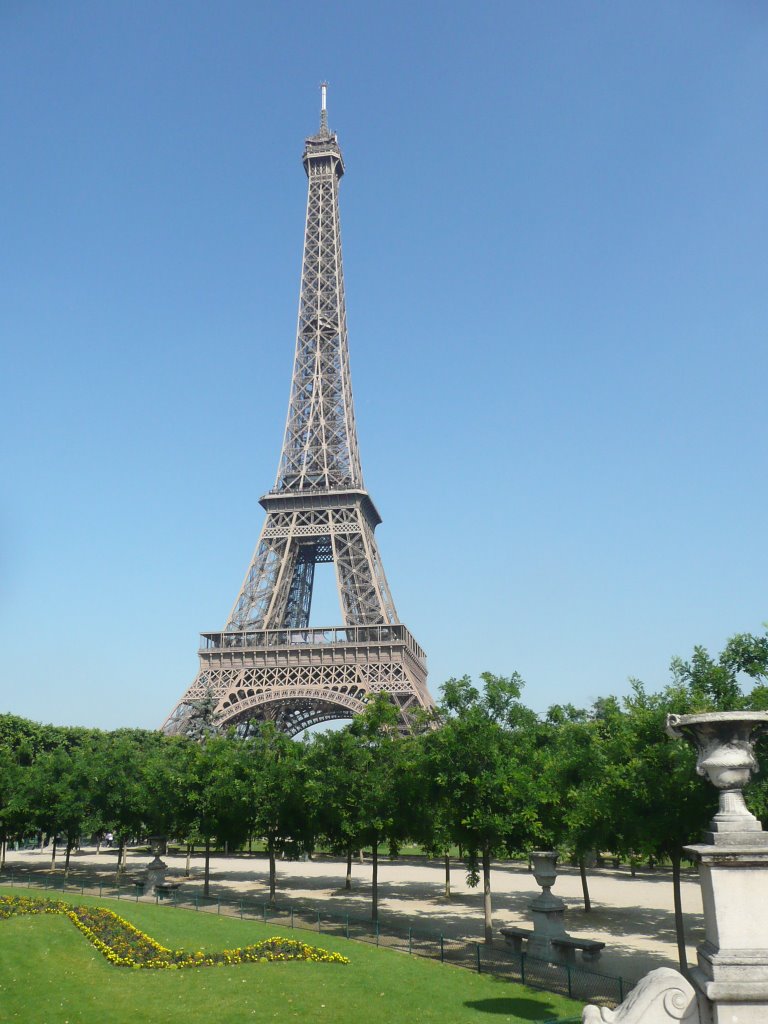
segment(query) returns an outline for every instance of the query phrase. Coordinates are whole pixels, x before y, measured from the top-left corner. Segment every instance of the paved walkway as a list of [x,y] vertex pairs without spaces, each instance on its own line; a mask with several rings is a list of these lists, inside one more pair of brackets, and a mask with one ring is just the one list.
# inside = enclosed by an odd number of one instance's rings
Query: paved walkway
[[[628,869],[596,869],[588,873],[593,910],[584,913],[578,869],[563,867],[554,890],[567,903],[566,926],[569,933],[606,942],[606,948],[595,970],[634,979],[658,966],[677,966],[671,873],[642,871],[632,878]],[[379,907],[381,920],[473,939],[482,935],[482,892],[468,888],[463,867],[458,861],[452,862],[450,900],[444,897],[444,868],[440,862],[417,858],[379,859]],[[342,859],[320,856],[309,862],[278,862],[278,901],[286,898],[321,904],[328,911],[366,918],[370,913],[371,864],[353,863],[353,891],[343,889],[346,865]],[[539,890],[524,863],[494,863],[492,873],[494,921],[496,929],[508,924],[530,925],[526,905]],[[268,864],[264,856],[241,855],[211,858],[211,894],[224,897],[262,899],[268,892]],[[704,938],[700,890],[695,873],[683,879],[682,898],[690,963],[695,963],[695,946]],[[115,873],[116,851],[107,849],[97,856],[91,847],[72,855],[72,871]],[[46,869],[51,854],[47,851],[8,852],[7,867]],[[191,878],[181,880],[190,891],[202,890],[203,859],[200,855],[192,860]],[[165,858],[173,875],[183,875],[186,857],[169,855]],[[147,864],[149,856],[129,851],[128,873]]]

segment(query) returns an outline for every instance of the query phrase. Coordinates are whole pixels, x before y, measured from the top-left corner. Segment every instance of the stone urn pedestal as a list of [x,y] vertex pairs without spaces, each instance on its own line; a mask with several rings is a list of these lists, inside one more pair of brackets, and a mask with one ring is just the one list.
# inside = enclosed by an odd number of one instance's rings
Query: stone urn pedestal
[[747,808],[741,791],[758,767],[752,744],[760,733],[768,730],[768,712],[724,712],[668,717],[669,734],[691,740],[698,750],[697,773],[707,776],[719,791],[719,808],[702,837],[702,843],[686,847],[684,851],[698,861],[705,923],[705,941],[697,948],[697,966],[691,969],[691,980],[699,995],[701,1024],[765,1024],[768,1020],[768,834]]
[[552,894],[551,889],[557,878],[556,864],[558,855],[556,851],[534,851],[531,856],[534,878],[542,890],[528,905],[533,924],[533,933],[528,940],[527,951],[529,955],[543,959],[560,959],[559,951],[552,944],[553,939],[568,938],[565,928],[564,919],[566,906],[562,899]]
[[583,1024],[715,1024],[766,1024],[768,1020],[768,835],[746,806],[741,791],[758,767],[752,744],[761,733],[768,732],[768,712],[737,712],[667,716],[667,731],[672,737],[689,739],[697,749],[697,773],[707,776],[719,791],[719,810],[705,831],[700,844],[685,847],[685,852],[698,861],[705,925],[705,940],[697,949],[697,966],[690,970],[691,983],[675,970],[661,969],[648,973],[615,1011],[588,1005],[583,1012]]
[[167,840],[163,837],[154,836],[150,838],[150,849],[153,855],[153,860],[147,865],[145,877],[145,895],[155,896],[157,886],[164,884],[168,869],[167,865],[161,858],[167,851]]

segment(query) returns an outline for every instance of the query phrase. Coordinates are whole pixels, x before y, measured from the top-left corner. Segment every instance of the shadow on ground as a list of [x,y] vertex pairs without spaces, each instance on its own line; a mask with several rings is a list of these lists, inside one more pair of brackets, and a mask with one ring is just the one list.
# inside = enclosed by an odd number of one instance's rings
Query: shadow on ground
[[512,998],[498,997],[466,1001],[463,1005],[470,1009],[494,1015],[502,1015],[528,1021],[543,1021],[551,1019],[556,1010],[555,1005],[537,1000],[522,998]]

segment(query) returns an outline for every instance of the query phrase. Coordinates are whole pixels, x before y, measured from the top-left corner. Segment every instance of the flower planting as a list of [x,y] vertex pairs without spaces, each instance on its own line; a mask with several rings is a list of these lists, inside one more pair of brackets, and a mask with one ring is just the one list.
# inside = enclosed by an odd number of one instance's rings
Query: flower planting
[[348,964],[349,960],[342,955],[292,939],[276,936],[251,945],[218,951],[189,951],[168,949],[111,910],[101,907],[77,906],[55,899],[14,896],[0,896],[0,921],[14,916],[47,914],[66,916],[96,949],[113,965],[137,969],[178,969],[196,967],[210,967],[259,962],[280,962],[294,960],[328,963]]

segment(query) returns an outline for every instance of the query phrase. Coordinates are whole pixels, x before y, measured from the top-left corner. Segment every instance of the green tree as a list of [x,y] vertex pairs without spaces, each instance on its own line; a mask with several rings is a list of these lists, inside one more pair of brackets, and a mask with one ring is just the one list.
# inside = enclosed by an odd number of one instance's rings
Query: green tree
[[192,831],[201,837],[205,846],[204,895],[209,895],[211,842],[215,838],[220,843],[237,844],[245,839],[249,830],[248,810],[247,774],[245,770],[243,744],[232,736],[211,736],[195,746],[188,778],[189,796],[192,807]]
[[369,702],[364,712],[353,720],[347,728],[354,741],[354,762],[348,783],[352,805],[356,810],[354,832],[361,844],[370,845],[372,861],[371,917],[374,922],[378,919],[378,864],[379,846],[386,843],[393,855],[404,837],[402,794],[405,746],[398,730],[398,712],[385,694],[376,694]]
[[351,889],[353,850],[361,848],[363,841],[360,823],[358,781],[356,775],[359,759],[359,747],[357,739],[347,728],[314,734],[307,750],[307,810],[315,837],[336,854],[343,854],[346,858],[345,889]]
[[541,839],[542,830],[531,771],[531,762],[536,739],[537,719],[519,700],[524,683],[517,673],[507,678],[483,673],[483,692],[474,687],[468,677],[449,680],[444,686],[440,708],[442,727],[423,738],[431,781],[430,808],[437,808],[453,838],[465,851],[471,884],[478,884],[482,868],[485,941],[492,942],[491,858],[500,854],[521,852]]
[[303,746],[280,732],[270,723],[265,723],[255,736],[242,741],[243,763],[247,805],[246,824],[251,831],[265,838],[269,862],[269,901],[274,903],[276,890],[276,857],[283,852],[293,856],[313,846],[312,823],[307,810],[304,751]]
[[591,912],[585,855],[600,845],[602,823],[595,807],[578,797],[585,792],[591,776],[599,734],[594,720],[586,710],[567,704],[551,706],[540,728],[539,739],[534,755],[533,770],[545,845],[569,849],[577,859],[580,871],[585,912]]
[[18,822],[15,816],[15,801],[21,785],[22,767],[9,749],[0,747],[0,870],[5,866],[7,842],[18,826]]
[[61,746],[39,755],[24,774],[22,781],[24,789],[23,800],[36,826],[52,838],[51,869],[55,868],[58,837],[62,833],[66,841],[65,871],[68,871],[71,852],[81,836],[94,825],[93,799],[94,787],[99,784],[99,779],[93,776],[87,747],[77,746],[71,749]]
[[[96,813],[102,832],[110,831],[118,843],[117,870],[123,869],[126,844],[147,831],[147,807],[152,805],[154,798],[148,791],[150,780],[147,771],[148,761],[162,756],[167,741],[159,733],[136,729],[121,729],[104,735],[101,744],[93,751],[98,764],[95,769],[106,782],[97,788],[94,795]],[[151,785],[158,781],[151,777]]]
[[184,737],[165,737],[158,734],[156,743],[151,746],[144,758],[139,761],[139,778],[142,802],[141,813],[143,834],[164,837],[189,835],[193,828],[196,817],[194,775],[198,745]]

